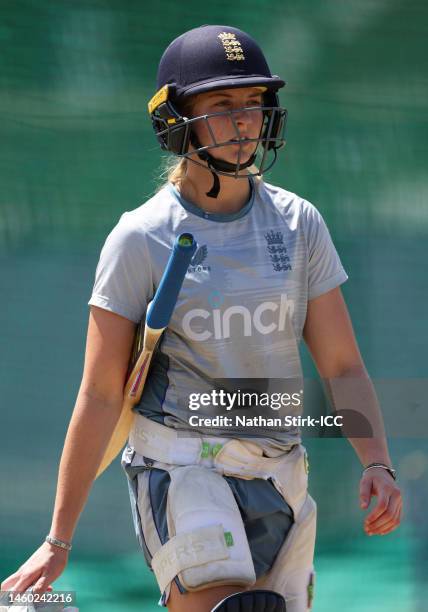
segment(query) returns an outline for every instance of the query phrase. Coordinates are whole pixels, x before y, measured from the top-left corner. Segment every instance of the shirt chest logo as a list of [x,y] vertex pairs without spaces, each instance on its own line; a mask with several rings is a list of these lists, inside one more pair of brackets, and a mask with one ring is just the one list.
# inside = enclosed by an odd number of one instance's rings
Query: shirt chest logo
[[287,253],[287,249],[284,243],[283,232],[271,230],[264,236],[267,243],[267,249],[274,271],[278,272],[292,270],[290,262],[290,258]]
[[208,251],[207,245],[203,245],[199,247],[191,260],[188,270],[190,272],[196,272],[209,271],[211,270],[210,266],[204,266],[203,263],[207,257]]

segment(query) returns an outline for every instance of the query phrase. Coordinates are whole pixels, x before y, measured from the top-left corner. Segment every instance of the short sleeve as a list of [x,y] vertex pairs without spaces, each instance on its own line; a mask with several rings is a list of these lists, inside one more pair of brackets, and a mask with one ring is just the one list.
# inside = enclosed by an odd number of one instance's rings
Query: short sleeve
[[100,307],[120,315],[136,323],[140,321],[144,315],[148,304],[153,294],[153,286],[150,257],[143,229],[132,227],[132,217],[126,212],[107,238],[101,252],[99,261],[96,269],[95,280],[91,297],[88,304]]
[[303,204],[303,213],[308,250],[308,299],[311,300],[331,290],[346,281],[348,277],[343,267],[330,235],[329,231],[319,211],[311,204],[305,201]]

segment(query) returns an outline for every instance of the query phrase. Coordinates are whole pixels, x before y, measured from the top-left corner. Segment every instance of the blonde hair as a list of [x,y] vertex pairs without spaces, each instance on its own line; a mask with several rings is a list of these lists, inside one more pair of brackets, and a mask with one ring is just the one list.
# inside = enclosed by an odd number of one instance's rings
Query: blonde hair
[[177,161],[176,157],[172,155],[169,155],[163,159],[161,174],[159,176],[159,181],[156,192],[159,192],[166,184],[171,183],[180,186],[184,180],[187,172],[188,161],[184,156]]
[[188,160],[185,158],[181,158],[178,162],[172,163],[168,171],[167,178],[168,182],[170,182],[175,185],[177,184],[180,185],[183,181],[187,173]]

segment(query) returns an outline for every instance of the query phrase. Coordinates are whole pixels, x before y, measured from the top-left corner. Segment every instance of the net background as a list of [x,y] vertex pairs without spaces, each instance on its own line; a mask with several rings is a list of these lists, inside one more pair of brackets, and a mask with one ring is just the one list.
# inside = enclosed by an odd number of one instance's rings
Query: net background
[[[122,212],[136,207],[156,190],[161,156],[145,107],[154,92],[156,66],[163,48],[181,32],[204,23],[229,23],[250,32],[264,48],[273,72],[284,76],[288,83],[280,98],[289,111],[287,145],[267,179],[303,196],[321,209],[350,278],[343,288],[366,365],[373,378],[396,379],[426,378],[426,237],[428,222],[426,167],[428,158],[426,51],[428,8],[425,3],[390,0],[328,0],[217,2],[211,6],[190,0],[183,5],[164,0],[149,7],[135,0],[55,0],[3,0],[0,5],[0,242],[1,284],[0,335],[2,419],[0,457],[0,574],[3,578],[27,558],[49,529],[59,456],[81,378],[89,298],[100,248]],[[422,501],[428,492],[428,445],[425,436],[415,440],[393,439],[390,445],[406,498],[405,519],[400,531],[385,538],[366,538],[361,531],[362,516],[357,501],[359,467],[351,448],[342,440],[308,440],[311,463],[311,490],[319,505],[315,612],[338,610],[365,612],[399,609],[408,612],[420,609],[427,596],[427,522]],[[134,537],[125,480],[117,463],[94,487],[79,524],[69,566],[56,586],[76,590],[81,608],[92,612],[102,603],[109,611],[156,610],[157,588],[140,555]],[[306,350],[302,347],[306,376],[316,377]]]

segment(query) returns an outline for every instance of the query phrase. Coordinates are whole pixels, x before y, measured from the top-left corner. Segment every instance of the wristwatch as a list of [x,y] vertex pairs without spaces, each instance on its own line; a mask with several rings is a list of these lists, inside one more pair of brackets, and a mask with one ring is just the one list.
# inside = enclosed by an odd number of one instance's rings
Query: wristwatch
[[377,468],[382,468],[386,470],[392,477],[395,481],[396,479],[396,470],[389,466],[385,464],[381,463],[371,463],[363,470],[363,474],[364,473],[370,469]]

